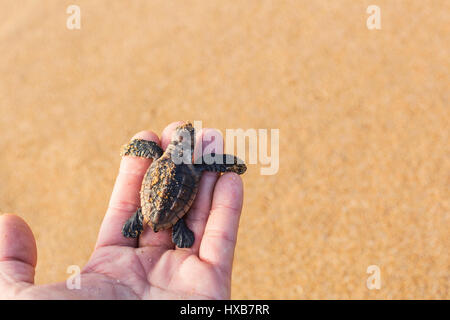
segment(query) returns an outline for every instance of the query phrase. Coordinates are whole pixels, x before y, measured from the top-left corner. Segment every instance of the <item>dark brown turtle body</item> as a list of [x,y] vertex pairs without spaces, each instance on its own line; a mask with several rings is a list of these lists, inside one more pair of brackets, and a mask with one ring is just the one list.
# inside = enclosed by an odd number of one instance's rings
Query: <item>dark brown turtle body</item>
[[185,215],[191,206],[197,193],[201,174],[193,165],[175,165],[169,156],[163,156],[152,164],[152,168],[147,171],[142,184],[141,195],[141,203],[144,220],[155,232],[170,228],[181,218]]
[[155,142],[138,139],[133,140],[123,147],[122,154],[155,159],[147,171],[142,182],[140,194],[141,207],[135,213],[124,225],[122,232],[125,237],[138,237],[142,231],[144,225],[148,225],[156,232],[173,227],[172,240],[179,247],[191,247],[194,242],[194,235],[184,222],[183,216],[188,212],[196,196],[201,176],[203,171],[228,172],[245,173],[246,167],[242,161],[231,155],[224,155],[210,154],[216,159],[222,160],[209,164],[203,161],[192,163],[192,158],[194,147],[195,131],[190,123],[186,123],[176,128],[171,142],[164,153]]

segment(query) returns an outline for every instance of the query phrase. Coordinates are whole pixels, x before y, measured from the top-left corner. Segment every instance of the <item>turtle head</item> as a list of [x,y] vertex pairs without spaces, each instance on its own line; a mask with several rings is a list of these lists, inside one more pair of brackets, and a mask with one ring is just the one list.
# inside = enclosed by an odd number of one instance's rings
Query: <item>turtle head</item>
[[192,163],[192,157],[194,148],[195,140],[195,131],[193,126],[190,122],[186,122],[176,127],[172,135],[171,148],[172,158],[182,158],[183,163],[187,162]]

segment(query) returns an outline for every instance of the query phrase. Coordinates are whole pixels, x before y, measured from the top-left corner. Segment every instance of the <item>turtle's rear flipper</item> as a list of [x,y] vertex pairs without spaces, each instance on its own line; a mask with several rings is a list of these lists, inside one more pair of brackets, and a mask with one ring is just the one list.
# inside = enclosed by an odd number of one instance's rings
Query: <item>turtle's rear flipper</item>
[[173,243],[175,243],[177,247],[182,248],[191,248],[195,240],[195,237],[193,233],[186,225],[184,221],[184,219],[180,219],[173,227],[172,234],[172,239]]
[[143,221],[142,210],[143,209],[139,208],[132,217],[129,218],[125,223],[122,229],[122,234],[126,237],[133,238],[137,238],[143,230],[143,226],[142,221]]
[[195,166],[199,169],[203,171],[222,172],[234,172],[238,174],[243,174],[247,168],[244,162],[240,159],[232,155],[226,154],[219,154],[211,153],[203,156],[202,158],[195,162]]
[[122,147],[121,156],[133,156],[146,158],[151,159],[158,159],[163,153],[163,151],[159,145],[155,142],[141,139],[133,139],[132,141]]

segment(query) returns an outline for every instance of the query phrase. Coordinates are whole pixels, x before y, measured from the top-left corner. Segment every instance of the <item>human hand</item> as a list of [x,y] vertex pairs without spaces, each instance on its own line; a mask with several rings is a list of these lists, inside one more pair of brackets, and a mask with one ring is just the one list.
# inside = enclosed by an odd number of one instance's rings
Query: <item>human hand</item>
[[[140,205],[139,195],[142,179],[152,160],[127,156],[122,158],[119,171],[106,214],[102,223],[95,248],[88,262],[81,272],[81,288],[69,290],[65,282],[43,285],[34,285],[34,277],[37,255],[35,240],[32,232],[26,223],[19,217],[10,214],[0,215],[0,299],[11,299],[230,299],[232,265],[243,198],[243,187],[241,178],[236,173],[226,173],[221,176],[212,172],[203,172],[198,193],[185,221],[195,235],[195,244],[190,248],[176,248],[171,241],[171,229],[155,233],[147,227],[138,239],[123,237],[121,230],[124,223]],[[141,132],[133,137],[155,141],[165,149],[170,142],[171,134],[179,122],[170,125],[164,129],[160,141],[157,135],[149,130]],[[202,140],[205,146],[209,141]]]

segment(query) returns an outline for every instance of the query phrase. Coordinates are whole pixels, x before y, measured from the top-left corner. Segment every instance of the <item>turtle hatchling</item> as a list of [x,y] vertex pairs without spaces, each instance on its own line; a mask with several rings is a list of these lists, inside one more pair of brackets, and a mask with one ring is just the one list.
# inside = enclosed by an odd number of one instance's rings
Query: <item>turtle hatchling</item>
[[126,221],[122,229],[122,233],[125,237],[138,238],[146,224],[156,232],[172,228],[172,240],[179,248],[190,248],[195,241],[194,234],[187,226],[183,218],[190,208],[198,191],[201,176],[204,171],[221,172],[234,172],[242,175],[246,170],[246,165],[238,158],[232,155],[212,153],[201,157],[199,161],[193,161],[195,138],[195,131],[191,123],[186,122],[176,128],[173,134],[172,140],[164,152],[156,142],[139,139],[134,139],[122,147],[121,156],[133,156],[154,159],[143,179],[140,194],[140,206],[132,217]]

